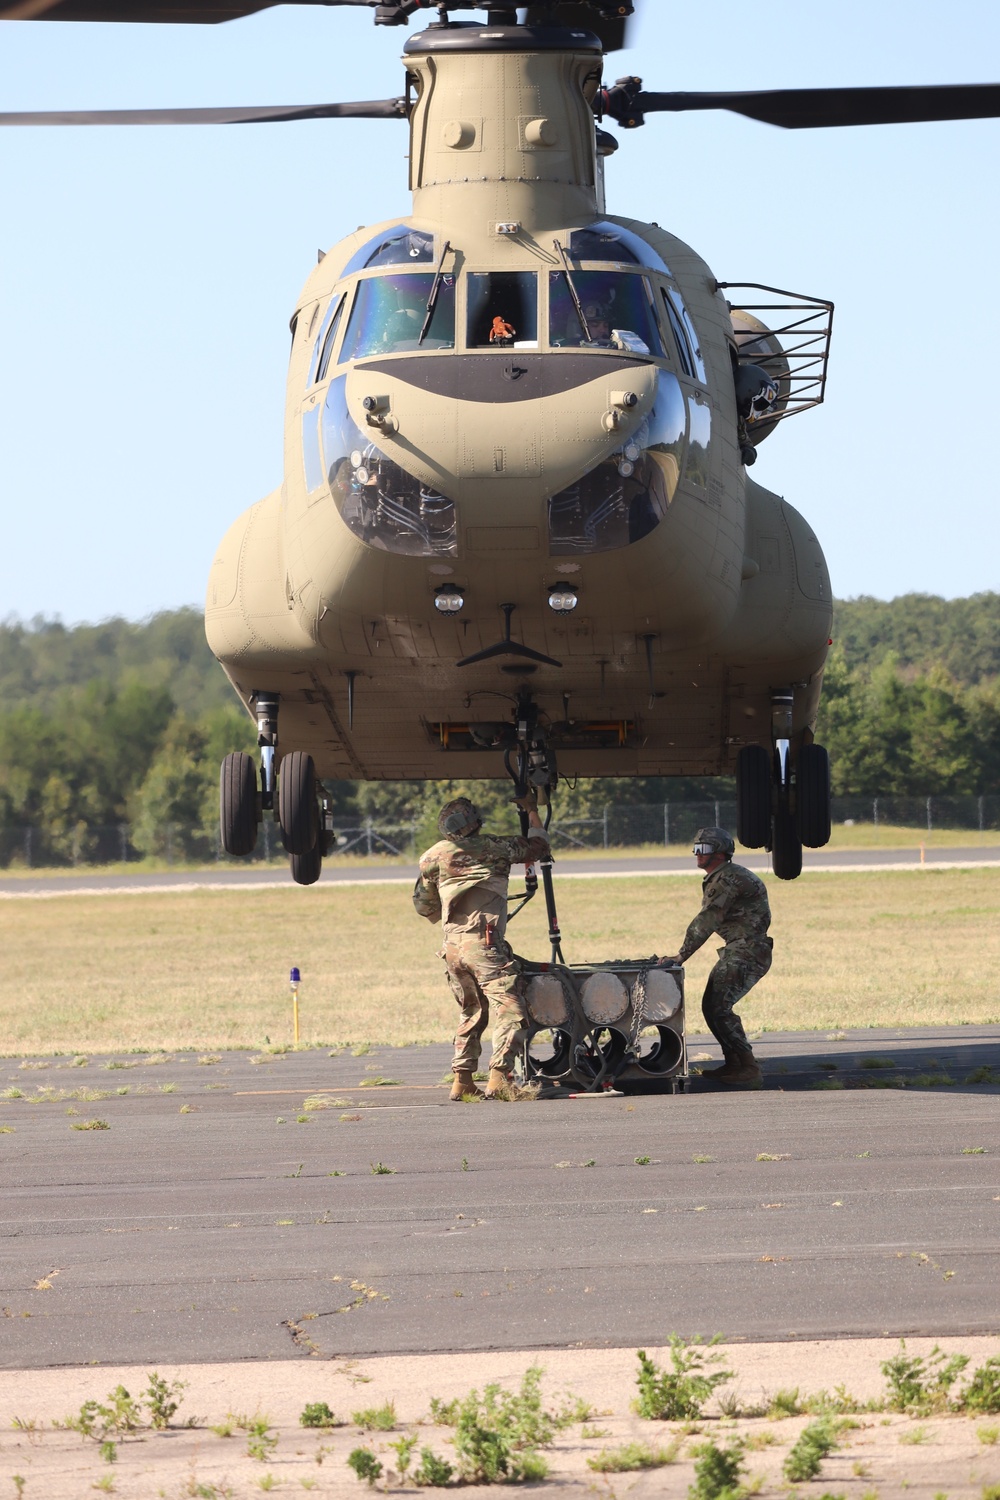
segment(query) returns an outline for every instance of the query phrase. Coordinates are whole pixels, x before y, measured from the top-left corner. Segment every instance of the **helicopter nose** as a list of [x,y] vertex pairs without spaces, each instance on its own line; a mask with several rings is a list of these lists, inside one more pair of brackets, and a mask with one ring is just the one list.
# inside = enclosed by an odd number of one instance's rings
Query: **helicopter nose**
[[474,502],[482,498],[485,485],[494,501],[502,490],[506,506],[530,505],[566,487],[622,446],[651,412],[658,386],[658,370],[651,363],[616,355],[538,355],[513,351],[502,354],[419,359],[385,359],[356,369],[348,376],[347,399],[352,417],[395,462],[456,501]]

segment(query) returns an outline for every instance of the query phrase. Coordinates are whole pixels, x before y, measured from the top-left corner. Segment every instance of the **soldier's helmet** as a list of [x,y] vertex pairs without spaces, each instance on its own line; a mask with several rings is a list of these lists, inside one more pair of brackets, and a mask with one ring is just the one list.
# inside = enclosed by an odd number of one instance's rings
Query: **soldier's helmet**
[[482,825],[482,817],[479,811],[469,798],[463,796],[449,801],[442,807],[438,817],[438,829],[443,836],[461,837],[469,835],[477,831]]
[[727,859],[732,859],[735,852],[735,842],[727,830],[717,827],[706,827],[698,830],[695,836],[692,852],[697,855],[702,854],[717,853],[721,854]]

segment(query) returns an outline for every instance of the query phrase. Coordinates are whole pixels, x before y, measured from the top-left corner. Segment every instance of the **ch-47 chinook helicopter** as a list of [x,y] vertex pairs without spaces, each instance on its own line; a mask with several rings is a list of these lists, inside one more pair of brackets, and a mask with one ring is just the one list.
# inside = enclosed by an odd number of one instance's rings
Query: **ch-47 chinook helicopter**
[[[749,477],[757,446],[784,420],[823,401],[833,304],[767,287],[720,282],[699,255],[664,228],[607,213],[603,170],[617,143],[604,124],[635,129],[653,112],[724,109],[786,129],[1000,116],[1000,85],[685,94],[647,92],[636,77],[603,84],[604,54],[623,45],[630,0],[327,0],[306,3],[369,5],[377,26],[405,25],[421,9],[437,17],[404,45],[405,93],[391,100],[296,107],[0,115],[0,123],[232,123],[351,117],[408,121],[411,212],[353,233],[319,259],[294,309],[286,410],[284,483],[231,526],[212,564],[206,607],[207,640],[259,728],[260,759],[228,755],[220,778],[223,843],[236,856],[253,851],[263,810],[274,808],[298,883],[317,880],[330,835],[323,780],[495,777],[500,764],[548,801],[559,776],[736,774],[740,842],[770,849],[776,876],[799,875],[803,847],[824,845],[830,832],[828,756],[813,738],[831,622],[831,587],[820,544],[799,512]],[[264,9],[275,0],[19,0],[0,15],[56,20],[221,21]]]

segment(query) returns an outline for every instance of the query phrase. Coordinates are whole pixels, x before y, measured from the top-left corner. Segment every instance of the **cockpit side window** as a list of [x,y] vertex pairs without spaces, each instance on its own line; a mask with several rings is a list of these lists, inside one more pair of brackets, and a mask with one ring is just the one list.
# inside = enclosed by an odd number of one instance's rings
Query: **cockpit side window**
[[538,347],[538,281],[535,272],[520,271],[496,273],[468,273],[467,278],[467,343],[469,348],[507,347],[534,348]]
[[325,335],[320,346],[318,364],[314,381],[319,382],[325,379],[329,368],[334,347],[341,322],[345,303],[346,297],[342,294],[335,302],[335,307],[332,318],[328,318]]
[[[653,296],[646,276],[608,271],[574,271],[570,281],[565,272],[551,272],[549,286],[549,336],[552,347],[623,348],[635,353],[662,356],[663,350],[653,310]],[[582,323],[573,295],[575,290],[587,327]]]
[[700,344],[689,313],[679,292],[673,287],[662,288],[663,301],[676,344],[684,373],[703,384],[706,383],[706,369],[701,353]]
[[398,273],[363,280],[359,283],[343,346],[341,363],[380,354],[437,350],[454,347],[455,323],[455,277],[449,274],[441,278],[432,318],[422,342],[420,337],[427,315],[427,309],[435,279],[433,273]]
[[306,384],[307,388],[315,384],[317,377],[317,369],[326,339],[326,335],[335,316],[338,312],[343,299],[333,298],[329,304],[314,345],[311,357]]

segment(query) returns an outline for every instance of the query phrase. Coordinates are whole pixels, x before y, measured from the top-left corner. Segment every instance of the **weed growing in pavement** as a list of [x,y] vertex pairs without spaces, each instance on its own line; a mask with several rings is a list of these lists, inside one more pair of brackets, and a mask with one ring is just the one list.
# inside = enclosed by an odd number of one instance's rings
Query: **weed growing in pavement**
[[963,1081],[967,1084],[1000,1084],[1000,1073],[990,1065],[983,1065],[972,1070]]
[[923,1444],[929,1441],[930,1434],[926,1428],[921,1425],[901,1432],[898,1440],[901,1444],[914,1445],[918,1445]]
[[319,1428],[324,1429],[339,1425],[327,1402],[308,1403],[301,1413],[299,1419],[300,1425],[307,1428]]
[[549,1468],[536,1449],[549,1445],[559,1427],[572,1424],[580,1407],[574,1405],[554,1414],[544,1409],[541,1391],[542,1368],[533,1365],[525,1372],[518,1392],[503,1391],[497,1382],[486,1386],[481,1397],[475,1388],[465,1397],[446,1402],[433,1397],[429,1406],[432,1421],[455,1427],[454,1443],[460,1478],[467,1483],[488,1483],[502,1480],[523,1481],[544,1478]]
[[278,1444],[278,1437],[270,1431],[271,1425],[269,1417],[264,1414],[256,1413],[246,1422],[247,1441],[246,1456],[261,1462],[266,1461]]
[[117,1460],[117,1444],[112,1440],[104,1440],[99,1447],[99,1452],[101,1460],[109,1464],[114,1464]]
[[405,1477],[410,1465],[414,1448],[419,1440],[416,1435],[407,1435],[401,1437],[395,1442],[388,1445],[397,1455],[397,1469],[401,1478]]
[[25,1477],[18,1474],[12,1475],[12,1481],[15,1487],[17,1497],[21,1497],[24,1493],[24,1491],[27,1481]]
[[149,1413],[151,1427],[157,1430],[165,1430],[170,1424],[170,1420],[178,1409],[183,1392],[187,1387],[187,1381],[167,1381],[155,1371],[148,1374],[149,1385],[141,1393],[145,1398],[145,1405]]
[[355,1473],[359,1480],[366,1480],[369,1486],[373,1487],[383,1471],[383,1466],[371,1450],[359,1447],[353,1450],[346,1459],[347,1464]]
[[665,1466],[675,1461],[680,1447],[680,1440],[676,1440],[666,1447],[654,1447],[642,1442],[630,1442],[613,1449],[604,1449],[587,1460],[588,1467],[599,1473],[616,1473],[650,1469]]
[[390,1401],[379,1407],[363,1409],[352,1413],[352,1422],[358,1427],[366,1431],[392,1431],[396,1424],[396,1414],[394,1402]]
[[961,1154],[968,1155],[977,1155],[988,1154],[985,1147],[980,1146],[968,1147],[963,1149]]
[[995,1446],[1000,1440],[1000,1427],[982,1427],[977,1430],[977,1435],[981,1443],[987,1446]]
[[970,1381],[960,1399],[962,1408],[969,1412],[986,1415],[1000,1412],[1000,1356],[990,1356],[985,1363],[974,1371]]
[[895,1061],[891,1059],[877,1056],[869,1056],[861,1058],[858,1064],[860,1069],[869,1071],[886,1070],[894,1069],[897,1065]]
[[791,1159],[791,1153],[780,1153],[776,1154],[764,1152],[756,1154],[755,1160],[758,1162],[776,1162]]
[[783,1466],[783,1475],[793,1483],[810,1480],[818,1474],[823,1460],[838,1444],[839,1425],[829,1417],[822,1417],[805,1427],[785,1460]]
[[721,1448],[713,1442],[700,1445],[694,1450],[697,1456],[695,1467],[695,1483],[688,1489],[689,1500],[734,1500],[747,1493],[741,1482],[745,1467],[743,1461],[743,1442],[738,1439],[725,1448]]
[[707,1366],[721,1363],[722,1354],[706,1355],[705,1350],[720,1341],[722,1335],[717,1335],[704,1347],[700,1339],[687,1342],[675,1333],[670,1338],[671,1370],[661,1370],[643,1349],[638,1351],[639,1369],[637,1380],[639,1395],[634,1405],[639,1416],[648,1420],[687,1420],[700,1418],[703,1406],[717,1387],[733,1378],[733,1372],[727,1369],[707,1373]]
[[324,1110],[349,1108],[351,1100],[323,1095],[314,1095],[306,1098],[302,1107],[304,1111],[313,1113]]
[[369,1163],[372,1175],[394,1175],[396,1170],[383,1164],[381,1161]]
[[358,1087],[363,1088],[373,1088],[395,1086],[401,1085],[403,1081],[377,1074],[372,1077],[361,1080]]
[[771,1420],[782,1420],[801,1415],[805,1409],[799,1399],[799,1387],[779,1389],[770,1399],[765,1409],[765,1415]]
[[692,1156],[692,1162],[696,1164],[707,1164],[715,1162],[715,1158],[709,1155],[701,1155],[697,1154]]
[[453,1465],[434,1454],[433,1450],[425,1446],[420,1450],[420,1461],[413,1473],[413,1480],[417,1485],[431,1487],[442,1487],[448,1484],[455,1472]]
[[68,1417],[61,1423],[53,1424],[78,1432],[84,1437],[102,1444],[111,1433],[130,1433],[142,1426],[141,1406],[120,1383],[105,1399],[104,1404],[93,1399],[84,1402],[75,1416]]
[[110,1125],[107,1121],[99,1119],[91,1119],[86,1121],[72,1122],[71,1129],[78,1131],[88,1131],[105,1130],[110,1129]]
[[109,1473],[105,1473],[92,1483],[91,1488],[97,1490],[107,1493],[113,1493],[115,1489],[113,1476]]
[[907,1354],[905,1340],[900,1340],[900,1352],[879,1366],[887,1381],[885,1405],[889,1410],[914,1414],[923,1414],[948,1409],[950,1402],[950,1390],[958,1376],[970,1362],[968,1356],[955,1354],[948,1359],[936,1344],[927,1358]]

